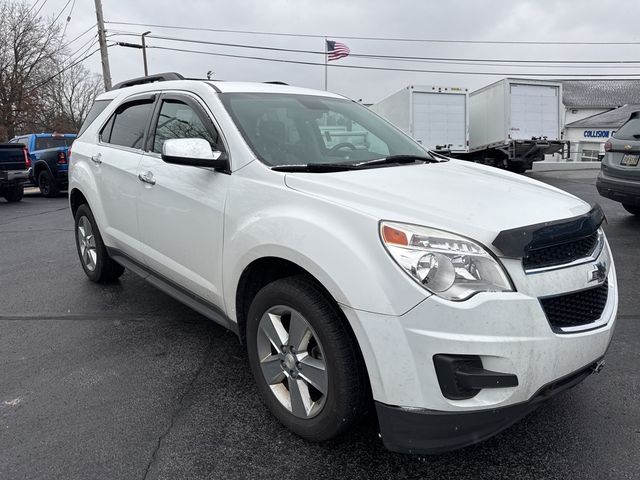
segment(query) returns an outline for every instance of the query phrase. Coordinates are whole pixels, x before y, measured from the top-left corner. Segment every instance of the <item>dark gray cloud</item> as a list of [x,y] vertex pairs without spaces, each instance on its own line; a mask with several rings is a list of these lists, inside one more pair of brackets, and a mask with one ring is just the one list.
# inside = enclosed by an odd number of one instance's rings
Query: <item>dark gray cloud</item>
[[[344,1],[272,0],[220,1],[188,0],[165,2],[146,0],[104,0],[104,13],[107,20],[190,26],[196,27],[318,34],[346,43],[354,53],[443,57],[577,60],[636,59],[637,46],[493,45],[414,43],[345,39],[340,35],[477,40],[609,41],[640,41],[636,20],[640,14],[640,2],[615,2],[611,0],[544,0],[532,1],[482,0],[418,1],[358,0]],[[217,78],[257,81],[274,80],[315,88],[323,88],[324,70],[322,66],[294,65],[149,49],[149,64],[152,72],[177,71],[189,76],[204,77],[208,70],[213,70]],[[459,86],[474,89],[501,78],[489,76],[372,71],[329,68],[329,89],[366,102],[376,101],[408,84]],[[273,37],[204,32],[194,32],[149,28],[155,34],[204,40],[315,50],[323,49],[323,39]],[[386,62],[349,58],[335,63],[347,65],[368,65],[450,70],[516,73],[566,73],[570,68],[525,68]],[[141,51],[113,46],[109,51],[114,82],[143,74]],[[318,62],[324,61],[321,55],[262,52],[215,46],[185,44],[150,39],[148,43],[152,45]],[[86,0],[77,4],[67,31],[71,39],[95,22],[94,2]],[[639,68],[634,70],[573,69],[583,73],[615,73],[640,72]],[[145,27],[107,25],[111,33],[120,30],[142,33]],[[53,13],[65,3],[61,0],[47,2],[48,13]],[[93,70],[100,71],[98,55],[86,63]],[[110,37],[137,43],[136,37]],[[624,14],[616,13],[624,6]]]

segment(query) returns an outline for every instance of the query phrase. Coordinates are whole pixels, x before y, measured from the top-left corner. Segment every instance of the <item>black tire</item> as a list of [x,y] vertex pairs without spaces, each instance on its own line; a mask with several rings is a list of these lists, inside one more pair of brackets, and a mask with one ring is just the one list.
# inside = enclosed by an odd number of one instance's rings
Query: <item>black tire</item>
[[[255,297],[249,309],[247,321],[247,346],[250,365],[259,391],[264,402],[275,417],[286,427],[306,440],[319,442],[334,438],[345,432],[365,413],[369,396],[368,379],[360,353],[353,335],[334,302],[329,299],[324,291],[306,276],[294,276],[275,281],[261,289]],[[323,353],[323,361],[325,362],[328,388],[324,402],[320,411],[310,418],[299,418],[282,405],[267,383],[261,369],[258,351],[258,332],[261,317],[275,306],[289,307],[300,313],[310,325]]]
[[[93,215],[87,204],[83,204],[77,210],[75,216],[75,234],[77,250],[82,267],[85,273],[90,280],[97,283],[106,283],[116,281],[124,272],[125,268],[110,258],[105,247]],[[80,239],[79,226],[83,221],[83,218],[87,220],[91,226],[95,244],[95,265],[92,270],[83,258]]]
[[45,169],[40,172],[38,176],[38,186],[42,195],[47,198],[57,197],[60,191],[59,186],[48,170]]
[[630,213],[636,215],[640,215],[640,206],[636,205],[626,204],[623,203],[622,205],[625,210]]
[[23,197],[24,191],[24,185],[19,185],[6,190],[4,197],[9,203],[17,202],[21,201]]
[[532,166],[521,162],[508,162],[507,170],[512,172],[515,173],[522,174],[526,172],[527,170],[532,168]]

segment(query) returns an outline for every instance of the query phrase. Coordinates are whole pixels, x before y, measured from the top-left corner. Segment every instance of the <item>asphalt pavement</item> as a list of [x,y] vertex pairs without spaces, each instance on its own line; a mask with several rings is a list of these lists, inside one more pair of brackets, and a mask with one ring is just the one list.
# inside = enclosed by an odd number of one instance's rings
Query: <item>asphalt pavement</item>
[[0,201],[0,479],[199,479],[360,478],[369,480],[396,478],[447,479],[640,479],[640,219],[629,215],[617,204],[597,196],[594,171],[534,173],[532,176],[602,205],[609,220],[605,227],[618,269],[620,300],[618,324],[602,373],[563,393],[514,426],[482,444],[444,455],[421,457],[386,452],[378,436],[375,418],[370,417],[343,439],[323,444],[309,444],[287,431],[269,413],[258,398],[243,349],[235,336],[127,272],[116,285],[101,286],[90,283],[81,269],[74,246],[73,223],[66,198],[46,199],[32,191],[17,205]]

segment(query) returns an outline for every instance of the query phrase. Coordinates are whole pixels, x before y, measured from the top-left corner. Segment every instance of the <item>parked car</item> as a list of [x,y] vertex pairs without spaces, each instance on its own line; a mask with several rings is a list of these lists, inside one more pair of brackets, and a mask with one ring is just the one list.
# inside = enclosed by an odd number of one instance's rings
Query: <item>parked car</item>
[[[305,439],[322,442],[347,431],[370,405],[375,405],[384,444],[395,452],[432,453],[456,449],[485,439],[509,426],[555,394],[576,384],[600,368],[614,329],[619,295],[612,255],[602,227],[602,210],[554,187],[498,169],[434,155],[361,104],[335,94],[283,85],[186,80],[177,74],[163,74],[126,82],[99,96],[74,146],[70,169],[69,197],[80,263],[91,282],[111,282],[128,269],[237,334],[247,349],[250,366],[263,401],[280,422]],[[328,115],[368,135],[366,148],[357,148],[348,141],[327,147],[331,139],[320,132]],[[576,406],[573,416],[589,415]]]
[[29,171],[29,181],[34,186],[38,186],[44,197],[56,197],[60,191],[66,189],[68,182],[68,160],[71,146],[76,136],[75,134],[41,133],[22,135],[11,139],[9,143],[19,143],[25,145],[29,151],[32,165]]
[[634,112],[629,119],[605,144],[605,155],[602,161],[601,170],[596,183],[599,194],[621,203],[624,209],[635,215],[640,215],[640,168],[639,164],[640,158],[640,112]]
[[24,184],[28,177],[28,169],[30,165],[30,161],[28,153],[25,147],[21,145],[9,144],[0,144],[0,195],[4,197],[8,202],[18,202],[23,198],[24,188]]

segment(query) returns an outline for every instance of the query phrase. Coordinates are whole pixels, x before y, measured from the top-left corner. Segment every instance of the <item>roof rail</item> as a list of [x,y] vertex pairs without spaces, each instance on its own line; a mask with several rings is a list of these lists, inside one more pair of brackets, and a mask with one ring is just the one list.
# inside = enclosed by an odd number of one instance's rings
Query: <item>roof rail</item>
[[266,81],[262,83],[266,84],[283,85],[288,86],[288,84],[282,81]]
[[113,90],[132,86],[136,85],[140,85],[150,83],[166,81],[175,80],[181,80],[185,78],[181,74],[174,72],[166,72],[132,79],[121,82],[117,84],[112,87]]

